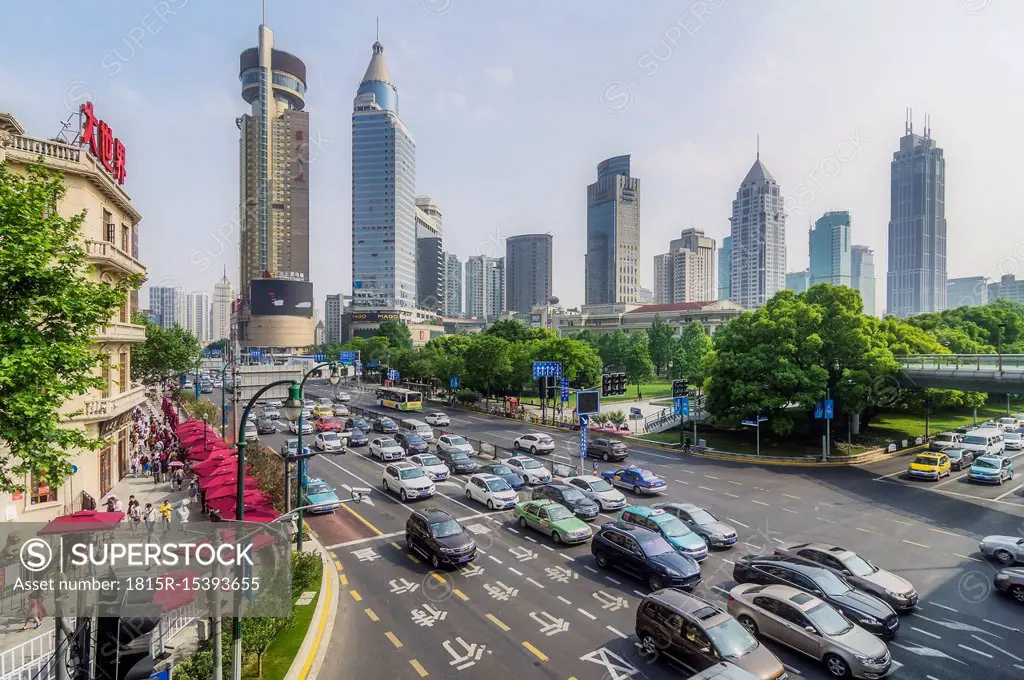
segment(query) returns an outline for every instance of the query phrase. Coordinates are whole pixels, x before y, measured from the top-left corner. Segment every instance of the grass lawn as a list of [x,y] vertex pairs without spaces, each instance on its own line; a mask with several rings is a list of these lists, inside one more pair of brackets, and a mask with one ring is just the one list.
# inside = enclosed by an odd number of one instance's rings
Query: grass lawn
[[[263,673],[262,680],[283,680],[297,656],[300,647],[304,640],[315,612],[319,596],[319,591],[310,604],[294,607],[295,614],[293,624],[280,632],[268,647],[263,659]],[[254,662],[247,667],[243,677],[256,678],[256,667]]]
[[[641,392],[645,400],[653,398],[671,397],[671,380],[658,380],[653,382],[641,384]],[[626,394],[600,398],[602,404],[615,403],[623,403],[637,400],[637,385],[628,385]],[[576,393],[570,393],[567,410],[575,409],[576,404]],[[534,398],[523,398],[522,403],[530,405],[538,405],[538,399]],[[629,410],[623,409],[627,414]]]

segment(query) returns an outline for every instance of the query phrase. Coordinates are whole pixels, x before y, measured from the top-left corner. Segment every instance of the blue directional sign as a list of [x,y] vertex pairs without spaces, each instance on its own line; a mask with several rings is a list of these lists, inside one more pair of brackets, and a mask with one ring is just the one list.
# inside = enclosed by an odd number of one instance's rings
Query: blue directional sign
[[250,349],[249,354],[250,358],[257,360],[261,360],[263,355],[262,350],[258,349]]
[[579,419],[580,423],[580,453],[581,459],[586,457],[586,452],[588,440],[589,415],[580,415]]
[[459,389],[459,380],[458,376],[452,376],[449,381],[450,389],[455,390]]
[[533,363],[533,373],[534,379],[541,377],[551,377],[562,378],[562,367],[559,362],[543,361],[539,361]]
[[374,368],[379,367],[380,363],[379,361],[368,361],[364,363],[367,368]]
[[560,398],[561,402],[566,403],[569,401],[569,383],[568,378],[562,376],[561,381],[561,393]]
[[326,360],[326,355],[322,353],[316,353],[312,356],[315,363],[324,363]]
[[765,416],[758,416],[756,420],[752,419],[746,419],[742,421],[742,425],[746,426],[757,427],[762,423],[769,419]]
[[674,400],[674,415],[679,415],[683,417],[689,417],[689,397],[676,397]]
[[390,369],[388,373],[388,379],[394,382],[399,380],[400,375],[398,370],[394,369]]
[[817,419],[822,419],[824,414],[823,404],[820,402],[815,403],[814,418]]
[[824,418],[828,420],[833,419],[834,415],[834,400],[830,399],[826,399],[824,403]]
[[355,363],[356,353],[353,351],[344,351],[339,353],[339,361],[344,365],[350,365]]

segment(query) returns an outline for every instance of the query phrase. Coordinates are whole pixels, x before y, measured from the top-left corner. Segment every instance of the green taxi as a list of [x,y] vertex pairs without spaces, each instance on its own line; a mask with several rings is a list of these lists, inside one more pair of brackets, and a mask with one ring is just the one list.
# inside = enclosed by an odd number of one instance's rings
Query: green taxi
[[553,500],[545,499],[522,501],[514,507],[514,515],[520,527],[524,529],[528,527],[549,535],[555,543],[577,544],[585,542],[591,538],[592,531],[589,525],[577,518],[571,510]]

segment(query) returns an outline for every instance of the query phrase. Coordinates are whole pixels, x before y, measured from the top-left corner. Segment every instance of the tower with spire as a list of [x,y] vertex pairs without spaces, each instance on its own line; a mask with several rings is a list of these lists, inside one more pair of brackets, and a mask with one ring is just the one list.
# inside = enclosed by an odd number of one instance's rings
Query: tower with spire
[[729,299],[747,309],[754,309],[764,305],[773,295],[786,288],[786,256],[784,200],[779,185],[760,159],[758,136],[755,161],[741,183],[732,206],[730,241],[730,284]]
[[230,337],[231,308],[234,297],[232,285],[227,275],[225,264],[222,279],[214,285],[213,300],[211,308],[211,339],[215,341]]

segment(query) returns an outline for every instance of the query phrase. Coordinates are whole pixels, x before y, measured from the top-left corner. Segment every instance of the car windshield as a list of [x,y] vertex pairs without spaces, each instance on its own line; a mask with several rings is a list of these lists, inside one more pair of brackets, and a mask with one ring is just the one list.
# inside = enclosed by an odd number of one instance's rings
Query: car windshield
[[547,508],[549,519],[553,521],[559,521],[571,518],[573,515],[571,511],[564,507],[559,505],[560,506],[550,506]]
[[382,427],[393,426],[394,422],[390,419],[388,418],[384,418],[379,421]]
[[406,438],[407,443],[416,444],[422,443],[424,442],[423,438],[419,435],[414,433],[410,433],[405,435],[405,440]]
[[693,532],[677,518],[673,517],[658,523],[665,535],[671,538],[677,538],[687,536]]
[[310,483],[307,489],[307,493],[311,495],[331,493],[332,489],[322,482],[314,482]]
[[385,438],[380,440],[380,447],[392,447],[396,446],[395,439]]
[[339,433],[331,432],[330,433],[326,433],[322,434],[324,441],[338,441],[341,437],[337,434]]
[[443,413],[439,412],[435,412],[431,414],[434,418],[443,418],[448,417]]
[[921,465],[932,466],[937,465],[937,458],[930,456],[917,456],[912,463]]
[[489,490],[495,492],[499,492],[511,490],[511,488],[507,482],[501,479],[496,479],[487,481],[487,486]]
[[521,461],[521,464],[524,469],[534,469],[542,467],[540,463],[534,460],[530,459]]
[[466,440],[459,436],[450,436],[448,439],[450,445],[455,446],[466,444]]
[[1008,432],[1004,435],[1005,441],[1017,441],[1021,439],[1022,435],[1017,432]]
[[968,444],[977,445],[981,445],[983,446],[987,444],[987,438],[982,436],[975,436],[969,435],[964,437],[964,443]]
[[997,469],[999,466],[995,463],[991,461],[983,459],[979,459],[979,460],[975,462],[974,467],[980,468],[991,469]]
[[671,545],[662,538],[658,537],[656,538],[652,538],[644,542],[642,545],[644,551],[647,556],[655,556],[675,552]]
[[400,479],[412,479],[421,478],[425,476],[423,471],[419,468],[408,468],[399,470]]
[[706,629],[706,633],[721,657],[726,659],[741,657],[757,648],[759,642],[740,624],[734,619],[730,618],[721,623]]
[[327,425],[333,425],[338,423],[337,419],[332,417],[324,417],[320,419],[322,424]]
[[492,466],[490,470],[492,474],[498,475],[502,475],[513,474],[511,468],[505,465],[498,465],[496,466]]
[[466,452],[460,451],[451,454],[452,460],[465,460],[469,459],[469,455]]
[[458,535],[462,533],[462,528],[457,521],[452,519],[431,524],[431,533],[436,538],[444,538]]
[[549,443],[553,442],[552,438],[546,435],[542,435],[538,437],[538,441],[542,443]]
[[656,480],[659,478],[654,473],[648,470],[637,470],[636,472],[642,479],[650,481]]
[[419,458],[422,465],[427,466],[436,466],[442,464],[440,460],[432,455],[424,455]]
[[369,422],[364,419],[358,419],[352,422],[359,429],[365,431],[372,429]]
[[704,525],[717,522],[717,518],[707,511],[702,509],[691,510],[689,513],[694,522],[700,525]]
[[877,572],[878,568],[873,565],[865,559],[856,554],[852,554],[843,561],[843,566],[856,576],[865,576],[873,574]]
[[579,502],[585,500],[585,497],[582,492],[574,488],[564,488],[562,492],[563,499],[568,502]]
[[830,572],[824,570],[817,574],[813,577],[814,581],[822,590],[826,595],[833,596],[844,594],[852,590],[852,587],[842,579]]
[[946,434],[940,434],[935,436],[934,440],[937,442],[949,442],[953,441],[953,436]]
[[805,613],[818,628],[825,634],[831,636],[841,635],[849,631],[853,628],[853,624],[839,612],[829,605],[823,602],[807,611]]
[[597,492],[605,492],[613,490],[613,487],[605,480],[601,479],[597,479],[589,482],[590,487],[592,491]]

